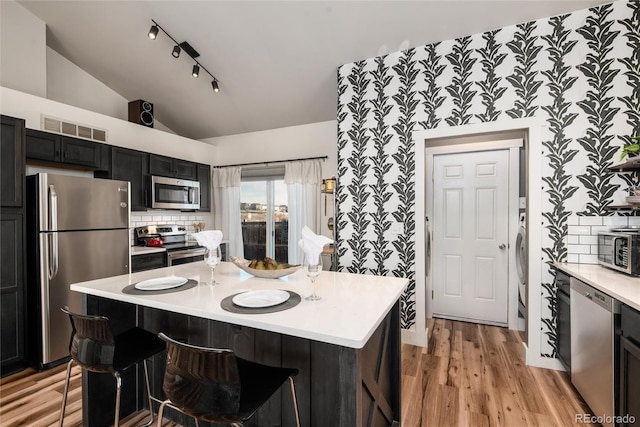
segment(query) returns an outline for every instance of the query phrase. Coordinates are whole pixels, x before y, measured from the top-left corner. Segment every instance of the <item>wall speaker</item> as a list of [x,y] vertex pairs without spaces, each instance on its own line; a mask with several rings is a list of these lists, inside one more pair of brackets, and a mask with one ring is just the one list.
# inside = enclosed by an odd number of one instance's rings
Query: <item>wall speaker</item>
[[136,100],[128,103],[128,121],[139,124],[144,126],[153,128],[154,119],[153,110],[153,104],[149,102],[142,100]]

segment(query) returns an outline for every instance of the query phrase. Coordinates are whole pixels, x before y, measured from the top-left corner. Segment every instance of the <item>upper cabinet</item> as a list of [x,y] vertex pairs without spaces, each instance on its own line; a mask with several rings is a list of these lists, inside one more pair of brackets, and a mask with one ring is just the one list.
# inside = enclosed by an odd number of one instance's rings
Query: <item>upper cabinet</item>
[[152,154],[149,155],[149,173],[152,175],[176,178],[185,179],[194,181],[197,180],[197,167],[196,163],[178,159]]
[[27,129],[26,134],[26,158],[32,160],[37,160],[50,163],[54,163],[84,167],[88,169],[100,169],[102,166],[102,144],[97,143],[87,140],[70,137],[31,129]]
[[144,152],[118,147],[112,147],[110,173],[109,178],[116,180],[130,181],[131,185],[131,211],[143,211],[147,209],[147,188],[146,190],[149,154]]
[[2,155],[0,159],[0,205],[4,207],[21,207],[23,203],[24,177],[25,163],[24,147],[25,129],[25,120],[2,115],[1,120],[1,145]]
[[197,164],[197,179],[200,185],[200,211],[211,212],[211,168],[209,165],[201,164]]

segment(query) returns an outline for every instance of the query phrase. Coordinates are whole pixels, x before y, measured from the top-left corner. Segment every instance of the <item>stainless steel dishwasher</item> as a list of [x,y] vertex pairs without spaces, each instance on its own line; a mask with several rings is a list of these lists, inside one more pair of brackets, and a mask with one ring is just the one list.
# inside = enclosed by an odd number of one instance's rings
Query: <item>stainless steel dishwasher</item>
[[[619,319],[620,307],[618,301],[586,284],[572,277],[570,281],[571,333],[571,381],[590,408],[595,416],[602,417],[604,421],[611,421],[615,413],[615,399],[617,379],[616,368],[617,355],[616,346],[616,330],[619,326]],[[614,426],[613,422],[602,422],[603,426]]]

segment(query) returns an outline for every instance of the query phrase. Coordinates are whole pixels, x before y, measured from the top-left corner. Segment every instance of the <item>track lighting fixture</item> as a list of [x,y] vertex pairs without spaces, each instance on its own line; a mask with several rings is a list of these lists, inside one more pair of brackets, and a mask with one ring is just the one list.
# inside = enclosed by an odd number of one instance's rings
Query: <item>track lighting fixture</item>
[[153,25],[150,29],[148,33],[148,37],[153,40],[156,38],[159,30],[157,25]]
[[154,20],[152,19],[153,24],[148,32],[148,36],[151,40],[155,40],[160,30],[175,43],[175,45],[172,51],[172,55],[174,58],[178,58],[183,50],[195,63],[192,69],[192,75],[195,79],[199,76],[201,68],[213,79],[211,83],[213,90],[216,93],[220,91],[219,86],[218,79],[210,72],[196,59],[201,55],[186,41],[179,43],[163,28]]

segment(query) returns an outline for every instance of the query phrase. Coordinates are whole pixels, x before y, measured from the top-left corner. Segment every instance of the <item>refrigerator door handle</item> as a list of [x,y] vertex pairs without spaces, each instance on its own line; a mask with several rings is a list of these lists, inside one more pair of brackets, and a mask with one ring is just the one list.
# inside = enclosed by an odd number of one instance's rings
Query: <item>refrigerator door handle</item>
[[50,258],[48,275],[50,280],[56,276],[58,272],[58,244],[57,221],[57,194],[54,185],[49,185],[49,230],[53,232],[48,235],[49,249],[49,256]]

